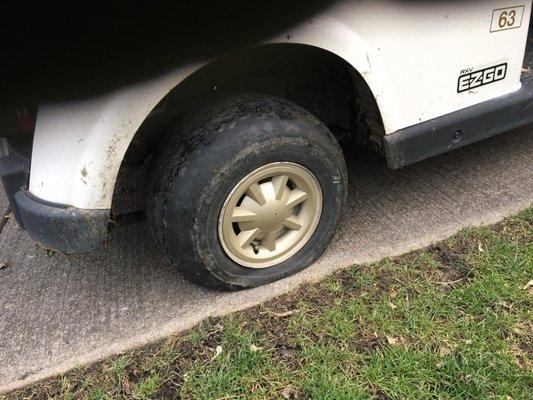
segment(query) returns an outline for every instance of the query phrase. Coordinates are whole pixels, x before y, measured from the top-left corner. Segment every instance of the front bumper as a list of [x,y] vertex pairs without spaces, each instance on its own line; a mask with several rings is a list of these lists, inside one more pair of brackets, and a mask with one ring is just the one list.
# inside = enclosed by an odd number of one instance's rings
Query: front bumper
[[84,253],[89,252],[99,247],[103,241],[106,233],[109,214],[109,210],[88,210],[52,203],[37,198],[27,191],[29,181],[30,163],[29,159],[16,152],[10,147],[5,138],[0,138],[0,176],[12,211],[16,220],[31,238],[47,248],[67,253]]

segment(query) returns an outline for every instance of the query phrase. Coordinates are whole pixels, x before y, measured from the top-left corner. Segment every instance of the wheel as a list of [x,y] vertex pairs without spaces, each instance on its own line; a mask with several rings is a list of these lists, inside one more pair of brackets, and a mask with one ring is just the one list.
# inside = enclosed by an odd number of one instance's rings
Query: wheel
[[204,286],[234,290],[258,286],[290,275],[308,266],[319,257],[333,236],[345,201],[347,181],[345,164],[342,152],[330,131],[310,113],[285,100],[265,95],[242,95],[222,101],[193,114],[183,122],[174,126],[154,154],[150,175],[147,215],[156,242],[172,263],[188,278]]

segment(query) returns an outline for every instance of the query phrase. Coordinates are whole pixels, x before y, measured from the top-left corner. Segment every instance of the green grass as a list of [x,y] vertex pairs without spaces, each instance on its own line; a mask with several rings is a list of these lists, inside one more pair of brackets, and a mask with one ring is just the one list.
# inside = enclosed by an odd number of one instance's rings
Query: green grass
[[467,230],[430,248],[365,266],[356,266],[330,277],[321,283],[307,286],[258,307],[223,318],[206,321],[190,331],[167,340],[43,382],[10,394],[6,398],[114,399],[119,398],[149,399],[168,398],[201,399],[262,399],[279,398],[308,399],[533,399],[533,320],[531,314],[533,303],[533,288],[525,287],[533,277],[533,208],[494,226]]

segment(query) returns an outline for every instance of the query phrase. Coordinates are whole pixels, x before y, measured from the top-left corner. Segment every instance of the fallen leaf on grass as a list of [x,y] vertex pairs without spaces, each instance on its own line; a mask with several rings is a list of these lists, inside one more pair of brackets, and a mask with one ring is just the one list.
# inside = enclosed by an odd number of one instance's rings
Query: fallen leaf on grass
[[402,336],[397,337],[389,336],[385,335],[386,339],[389,345],[393,346],[397,346],[406,344],[406,339]]
[[285,312],[277,313],[274,312],[272,313],[274,316],[282,318],[285,317],[292,315],[298,312],[300,310],[294,309],[296,310],[290,310]]
[[388,302],[389,307],[392,309],[396,309],[397,307],[396,305],[391,302]]
[[218,357],[222,352],[222,345],[221,347],[220,345],[216,347],[215,353],[213,357],[211,358],[211,362],[212,361]]
[[289,385],[282,390],[281,394],[283,398],[288,399],[292,398],[295,399],[299,399],[299,390],[294,387],[290,385]]
[[387,342],[391,345],[397,345],[398,343],[398,339],[394,337],[388,336],[386,336]]
[[443,345],[442,344],[439,348],[439,353],[441,356],[445,356],[450,354],[451,352],[451,350],[447,347]]
[[498,301],[497,304],[507,309],[512,310],[512,305],[502,300],[500,301]]
[[250,349],[252,352],[256,352],[262,350],[262,347],[254,346],[256,345],[252,344],[250,345]]

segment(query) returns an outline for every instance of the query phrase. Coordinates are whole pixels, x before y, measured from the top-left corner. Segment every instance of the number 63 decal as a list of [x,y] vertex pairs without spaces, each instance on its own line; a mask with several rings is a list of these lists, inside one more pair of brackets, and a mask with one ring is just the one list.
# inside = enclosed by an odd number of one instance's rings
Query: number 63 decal
[[521,27],[525,6],[521,5],[521,6],[512,7],[497,9],[493,10],[491,24],[490,28],[490,32],[495,32],[512,29]]

